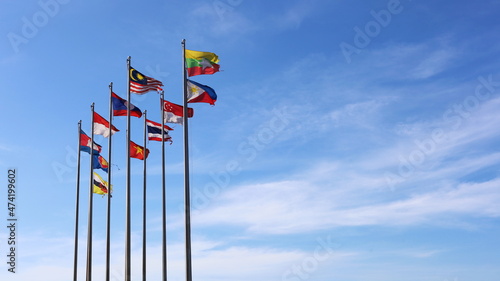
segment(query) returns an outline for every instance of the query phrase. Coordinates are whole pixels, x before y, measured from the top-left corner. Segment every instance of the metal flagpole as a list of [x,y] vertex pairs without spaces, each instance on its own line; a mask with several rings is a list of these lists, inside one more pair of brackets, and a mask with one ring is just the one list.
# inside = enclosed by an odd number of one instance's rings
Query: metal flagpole
[[185,39],[182,40],[183,54],[183,114],[184,136],[184,152],[185,172],[184,176],[185,200],[185,223],[186,231],[185,229],[186,262],[186,281],[192,281],[192,275],[191,252],[191,240],[190,205],[190,196],[189,173],[189,162],[188,139],[188,118],[187,95],[187,79],[185,53]]
[[88,223],[87,246],[87,262],[86,281],[92,281],[92,229],[93,207],[93,159],[94,131],[94,103],[92,103],[91,108],[91,133],[90,166],[89,194],[88,217]]
[[112,81],[109,85],[110,96],[109,113],[109,129],[108,150],[109,148],[108,155],[108,175],[107,179],[108,183],[108,187],[107,210],[107,216],[106,237],[106,281],[110,281],[110,237],[111,205],[111,174],[112,140],[111,142],[112,134],[112,127],[113,109],[112,102],[113,84]]
[[143,233],[143,237],[142,262],[143,266],[142,267],[142,271],[143,281],[146,281],[147,264],[146,260],[146,177],[146,162],[147,156],[146,158],[147,145],[146,140],[147,128],[147,122],[146,124],[147,116],[147,111],[145,110],[143,114],[144,120],[144,153],[143,174],[143,227],[142,231]]
[[[73,280],[76,281],[77,279],[77,274],[78,252],[78,237],[79,215],[79,205],[80,183],[80,147],[81,125],[81,121],[82,123],[81,119],[78,123],[78,143],[77,166],[76,186],[76,190],[75,223],[75,227],[74,250],[74,271]],[[92,150],[93,148],[93,143],[91,148]]]
[[[131,198],[130,173],[130,133],[130,106],[127,106],[127,127],[126,131],[127,139],[126,149],[127,153],[126,158],[127,158],[126,167],[126,220],[125,224],[126,228],[125,239],[125,281],[131,281],[131,205]],[[130,63],[131,59],[130,55],[127,59],[127,100],[130,104]]]
[[166,232],[166,194],[165,173],[165,157],[164,134],[164,130],[163,126],[165,122],[165,116],[164,118],[165,113],[164,108],[164,94],[163,90],[160,94],[161,112],[161,119],[162,129],[161,133],[162,143],[162,280],[165,281],[167,280],[167,255]]

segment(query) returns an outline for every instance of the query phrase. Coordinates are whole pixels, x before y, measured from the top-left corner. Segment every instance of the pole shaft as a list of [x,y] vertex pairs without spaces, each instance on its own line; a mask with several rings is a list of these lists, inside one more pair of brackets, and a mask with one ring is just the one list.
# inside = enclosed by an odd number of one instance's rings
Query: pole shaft
[[110,281],[110,234],[111,212],[111,164],[112,158],[111,160],[112,154],[112,132],[111,127],[112,129],[113,110],[112,103],[113,83],[110,83],[109,88],[109,93],[110,97],[109,104],[109,124],[108,155],[108,178],[107,176],[108,185],[107,211],[106,234],[106,281]]
[[184,136],[184,156],[185,168],[184,174],[185,202],[185,230],[186,262],[186,281],[192,281],[192,275],[191,252],[191,233],[190,210],[190,194],[189,171],[189,157],[188,134],[188,117],[187,94],[187,75],[186,71],[185,48],[185,40],[182,41],[183,53],[183,114]]
[[77,164],[76,187],[76,192],[75,215],[75,226],[74,249],[74,267],[73,272],[74,270],[73,279],[75,281],[77,281],[77,277],[78,255],[78,237],[79,215],[79,205],[80,183],[80,145],[81,125],[82,121],[80,120],[78,123],[78,147],[77,152],[78,150],[77,159]]
[[143,180],[143,215],[142,219],[143,221],[142,230],[143,234],[142,249],[142,281],[146,281],[147,264],[146,251],[146,214],[146,204],[147,200],[146,195],[147,197],[146,187],[147,179],[146,175],[147,165],[147,159],[146,155],[147,147],[146,137],[147,133],[147,122],[146,124],[147,117],[147,113],[145,110],[143,114],[144,120],[144,147]]
[[161,135],[162,149],[162,280],[165,281],[167,280],[167,253],[166,230],[166,193],[165,172],[165,151],[164,134],[164,130],[163,125],[165,121],[164,118],[165,111],[164,110],[164,94],[162,91],[160,94],[161,117],[162,131]]
[[91,133],[90,166],[89,194],[88,215],[88,223],[87,246],[87,264],[86,281],[92,281],[92,234],[93,212],[93,160],[94,156],[93,152],[94,140],[94,103],[92,103],[91,108]]
[[[127,139],[126,147],[127,151],[126,160],[126,216],[125,229],[126,227],[125,236],[125,281],[130,281],[131,279],[131,220],[131,198],[130,173],[130,133],[131,135],[130,126],[130,105],[127,109],[127,127],[126,131]],[[130,104],[130,63],[131,59],[129,55],[127,62],[127,100]]]

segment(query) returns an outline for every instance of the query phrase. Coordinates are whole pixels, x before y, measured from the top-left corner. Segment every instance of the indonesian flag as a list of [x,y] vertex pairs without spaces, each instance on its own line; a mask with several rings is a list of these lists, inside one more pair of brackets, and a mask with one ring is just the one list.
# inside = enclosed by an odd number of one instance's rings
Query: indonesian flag
[[[109,127],[110,125],[108,121],[98,114],[99,113],[94,112],[93,118],[94,120],[94,134],[99,134],[105,136],[103,137],[108,137],[109,135]],[[111,134],[113,134],[119,131],[116,127],[112,126],[111,130]]]
[[[165,100],[164,103],[164,109],[163,109],[165,112],[164,116],[165,118],[164,123],[174,123],[183,124],[183,115],[184,117],[183,110],[183,106],[176,104],[170,102]],[[193,117],[194,111],[192,108],[188,108],[188,118]]]

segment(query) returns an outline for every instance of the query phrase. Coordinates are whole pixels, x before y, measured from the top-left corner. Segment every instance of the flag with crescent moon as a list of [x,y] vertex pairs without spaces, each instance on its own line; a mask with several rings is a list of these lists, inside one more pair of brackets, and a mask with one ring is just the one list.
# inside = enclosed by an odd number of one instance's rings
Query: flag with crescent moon
[[130,85],[130,92],[133,93],[142,95],[150,91],[157,91],[159,92],[163,90],[162,88],[163,84],[162,82],[153,78],[144,75],[135,69],[130,67],[129,71]]

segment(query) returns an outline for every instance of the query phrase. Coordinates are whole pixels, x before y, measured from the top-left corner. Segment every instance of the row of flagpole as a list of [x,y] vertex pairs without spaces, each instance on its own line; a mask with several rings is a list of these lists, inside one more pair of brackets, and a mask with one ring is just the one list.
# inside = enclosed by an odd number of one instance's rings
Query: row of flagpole
[[[181,123],[184,127],[183,133],[184,139],[184,160],[185,166],[184,173],[186,269],[186,281],[192,281],[191,245],[190,196],[189,172],[188,117],[192,116],[193,110],[186,105],[190,102],[204,102],[214,105],[217,98],[214,90],[207,86],[191,81],[186,77],[204,74],[213,74],[219,71],[218,57],[212,53],[186,50],[184,39],[182,43],[183,63],[183,107],[178,105],[165,101],[161,82],[153,78],[147,77],[131,67],[131,58],[127,57],[127,100],[120,99],[113,91],[113,82],[109,86],[109,122],[94,111],[94,102],[91,106],[91,133],[90,137],[85,134],[81,128],[81,119],[78,123],[79,138],[77,164],[75,227],[74,268],[73,280],[77,281],[79,212],[80,174],[80,152],[89,150],[90,158],[90,166],[88,212],[86,267],[86,281],[92,281],[93,199],[93,193],[107,195],[106,224],[106,281],[110,281],[111,194],[112,190],[111,179],[112,135],[119,130],[112,125],[113,116],[124,116],[122,107],[120,113],[116,114],[115,101],[122,102],[119,106],[126,107],[127,126],[126,133],[126,173],[125,196],[125,281],[131,281],[131,170],[130,157],[143,160],[143,195],[142,218],[142,280],[145,281],[147,276],[146,241],[146,198],[147,182],[146,178],[148,149],[146,140],[158,140],[158,127],[161,132],[162,152],[162,280],[167,281],[166,205],[165,162],[165,139],[170,140],[167,130],[173,130],[163,123]],[[155,89],[160,95],[161,117],[161,125],[147,119],[147,111],[136,113],[138,109],[131,104],[131,92],[138,94],[144,94]],[[144,114],[144,125],[143,148],[131,141],[131,111],[134,107],[134,116],[139,117]],[[94,142],[95,125],[97,121],[99,133],[108,138],[108,162],[100,154],[101,146]],[[97,167],[107,172],[107,183],[94,171]],[[138,157],[139,147],[142,152],[142,158]],[[134,148],[134,157],[131,154],[132,143]]]

